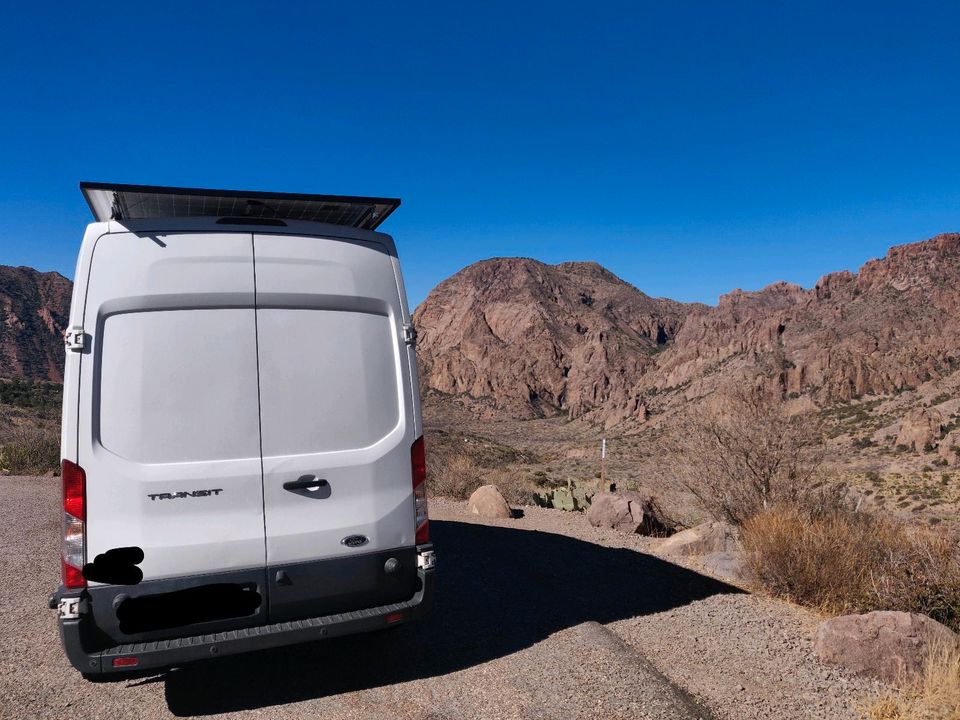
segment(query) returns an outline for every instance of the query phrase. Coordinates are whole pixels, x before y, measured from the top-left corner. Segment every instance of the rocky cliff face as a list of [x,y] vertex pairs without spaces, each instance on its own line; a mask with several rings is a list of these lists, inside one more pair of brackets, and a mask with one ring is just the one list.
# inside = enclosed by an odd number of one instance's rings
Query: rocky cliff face
[[658,369],[645,380],[648,387],[665,387],[690,382],[708,373],[718,372],[733,358],[771,374],[779,390],[788,395],[808,394],[820,404],[847,400],[867,394],[890,394],[951,374],[960,366],[960,234],[948,234],[918,243],[892,248],[885,258],[868,262],[858,273],[843,272],[826,275],[810,290],[781,283],[750,293],[736,291],[721,298],[718,306],[689,317],[669,351],[658,358]]
[[484,399],[517,418],[565,414],[573,418],[604,408],[604,420],[642,415],[645,407],[636,386],[639,378],[654,364],[655,355],[671,342],[689,312],[700,307],[649,297],[595,263],[567,263],[548,265],[525,258],[496,258],[471,265],[437,286],[413,315],[418,332],[418,357],[424,386],[447,394],[463,394]]
[[64,359],[63,332],[67,325],[72,287],[71,281],[55,272],[39,272],[31,268],[0,266],[0,378],[18,377],[62,382]]
[[960,234],[945,234],[923,242],[892,248],[885,258],[866,263],[858,273],[843,272],[826,275],[811,290],[780,282],[756,292],[735,291],[722,297],[716,307],[682,304],[647,296],[594,263],[568,263],[552,266],[525,259],[494,259],[472,265],[440,284],[417,310],[414,319],[420,334],[418,353],[424,386],[443,392],[487,399],[516,418],[563,413],[573,417],[584,415],[612,426],[625,420],[644,423],[651,398],[679,388],[713,384],[745,375],[761,377],[771,391],[785,398],[804,395],[820,406],[869,394],[887,395],[950,375],[960,367]]

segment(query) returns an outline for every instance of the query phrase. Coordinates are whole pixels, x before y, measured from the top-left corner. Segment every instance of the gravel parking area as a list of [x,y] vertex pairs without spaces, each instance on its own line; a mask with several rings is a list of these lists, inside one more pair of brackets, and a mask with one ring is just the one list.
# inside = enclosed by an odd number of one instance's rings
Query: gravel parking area
[[483,521],[466,513],[463,503],[432,501],[431,523],[440,561],[437,603],[427,619],[386,633],[358,636],[208,661],[139,680],[91,684],[69,666],[59,646],[54,613],[46,608],[47,598],[58,582],[59,479],[0,477],[0,502],[9,520],[0,527],[0,550],[8,579],[0,590],[0,632],[5,648],[0,665],[0,715],[4,718],[162,718],[166,717],[373,718],[852,718],[851,704],[871,686],[818,665],[808,649],[813,617],[792,606],[745,594],[730,586],[647,553],[656,541],[590,528],[582,516],[530,507],[521,520]]

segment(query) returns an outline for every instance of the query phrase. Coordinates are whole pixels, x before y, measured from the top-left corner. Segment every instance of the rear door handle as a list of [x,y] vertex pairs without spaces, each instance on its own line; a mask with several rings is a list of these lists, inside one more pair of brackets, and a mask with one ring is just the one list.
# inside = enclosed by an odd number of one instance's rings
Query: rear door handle
[[286,482],[282,485],[284,489],[295,492],[304,490],[311,491],[315,491],[328,485],[328,480],[318,478],[314,475],[304,475],[296,480]]

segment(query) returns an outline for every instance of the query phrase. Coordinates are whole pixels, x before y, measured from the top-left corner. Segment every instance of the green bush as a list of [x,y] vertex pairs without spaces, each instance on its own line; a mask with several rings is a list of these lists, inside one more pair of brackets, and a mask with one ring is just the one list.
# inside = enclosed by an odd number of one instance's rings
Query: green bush
[[35,408],[47,410],[59,408],[62,401],[62,385],[50,382],[15,379],[0,381],[0,404],[3,404],[26,408]]

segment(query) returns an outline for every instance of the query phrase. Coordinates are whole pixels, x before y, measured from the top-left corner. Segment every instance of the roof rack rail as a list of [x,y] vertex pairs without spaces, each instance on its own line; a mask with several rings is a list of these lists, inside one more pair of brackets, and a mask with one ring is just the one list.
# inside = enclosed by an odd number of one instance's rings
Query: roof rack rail
[[221,217],[272,220],[299,220],[319,222],[374,231],[400,204],[400,199],[330,195],[259,192],[85,182],[80,182],[80,188],[95,218],[99,221],[183,217]]

